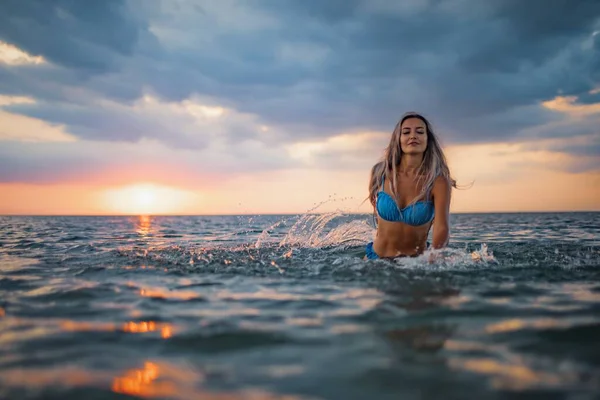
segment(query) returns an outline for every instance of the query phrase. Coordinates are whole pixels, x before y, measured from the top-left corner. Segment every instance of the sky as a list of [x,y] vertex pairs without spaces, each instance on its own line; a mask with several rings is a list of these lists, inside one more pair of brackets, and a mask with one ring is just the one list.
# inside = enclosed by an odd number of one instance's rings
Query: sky
[[108,0],[93,2],[62,0],[2,0],[0,12],[0,214],[90,215],[103,214],[260,214],[318,211],[371,212],[367,190],[370,168],[381,157],[397,121],[405,111],[417,111],[429,118],[444,148],[453,176],[461,187],[452,192],[451,212],[503,212],[600,210],[600,2],[596,0],[487,0],[218,0]]

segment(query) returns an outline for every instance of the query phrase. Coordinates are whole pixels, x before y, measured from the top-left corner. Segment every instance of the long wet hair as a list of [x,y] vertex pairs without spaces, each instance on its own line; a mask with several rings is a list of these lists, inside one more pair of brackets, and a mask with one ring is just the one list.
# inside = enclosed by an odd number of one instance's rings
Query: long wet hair
[[384,152],[382,159],[372,167],[370,176],[369,187],[369,199],[374,208],[375,206],[377,193],[381,187],[383,177],[390,181],[392,197],[400,208],[400,196],[398,190],[398,171],[403,154],[400,141],[401,129],[403,122],[408,119],[415,118],[419,119],[425,123],[427,135],[427,146],[423,156],[423,160],[416,172],[417,178],[417,185],[421,185],[421,192],[411,201],[409,205],[422,200],[428,200],[435,181],[440,176],[447,180],[452,187],[456,188],[456,181],[451,177],[446,158],[435,134],[428,120],[420,114],[413,112],[409,112],[404,114],[394,129],[389,143]]

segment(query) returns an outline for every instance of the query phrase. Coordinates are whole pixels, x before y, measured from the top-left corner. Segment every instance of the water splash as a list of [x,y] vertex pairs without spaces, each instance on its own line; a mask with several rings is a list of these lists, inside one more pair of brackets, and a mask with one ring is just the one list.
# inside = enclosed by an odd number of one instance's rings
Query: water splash
[[409,257],[394,259],[393,262],[399,268],[437,270],[476,269],[499,265],[498,261],[494,256],[492,252],[488,250],[487,244],[483,243],[479,249],[469,253],[462,249],[445,248],[443,249],[431,249],[426,251],[421,255],[417,257]]
[[[316,213],[318,209],[327,203],[338,200],[331,197],[317,204],[303,214],[282,217],[261,231],[256,226],[240,231],[231,232],[199,247],[174,246],[170,247],[144,248],[142,254],[129,253],[134,258],[142,262],[177,265],[186,270],[221,272],[238,272],[246,274],[252,271],[256,273],[301,274],[310,266],[310,275],[331,271],[350,270],[359,273],[372,264],[364,260],[364,245],[373,239],[376,231],[367,215],[356,215],[340,209],[332,212]],[[404,268],[430,270],[466,268],[497,263],[486,244],[482,244],[480,250],[472,251],[454,249],[430,250],[418,257],[389,260],[377,260],[378,263],[388,263],[384,268]],[[243,241],[234,245],[222,243],[225,238],[234,237]],[[253,236],[260,231],[259,236],[253,241]]]
[[337,224],[337,219],[342,219],[349,216],[340,211],[316,215],[304,215],[294,224],[279,244],[279,247],[289,246],[315,248],[338,247],[354,246],[364,244],[372,238],[374,234],[374,229],[368,225],[365,220],[353,220]]
[[[344,201],[348,198],[343,198],[338,200],[331,197],[327,200],[319,203],[299,216],[288,217],[278,221],[262,231],[255,243],[254,247],[258,249],[266,243],[271,242],[271,235],[279,229],[288,225],[292,220],[296,220],[278,244],[279,247],[290,246],[302,248],[318,248],[342,246],[344,247],[364,244],[374,237],[375,230],[369,225],[367,220],[357,220],[355,216],[339,209],[333,212],[313,213],[322,206],[332,201]],[[339,223],[344,219],[348,219],[350,221]]]
[[[287,258],[294,256],[297,249],[309,249],[322,250],[330,248],[341,251],[358,246],[363,246],[372,239],[376,230],[369,224],[367,219],[359,219],[338,209],[337,211],[318,214],[307,213],[300,216],[280,241],[274,240],[269,241],[270,234],[289,223],[289,218],[279,221],[263,231],[253,247],[257,249],[269,242],[269,247],[285,248],[289,250],[283,255]],[[431,249],[416,257],[400,258],[392,260],[377,260],[381,262],[390,262],[399,268],[422,269],[433,269],[437,270],[452,269],[480,268],[486,266],[499,264],[486,243],[482,243],[479,249],[470,252],[459,249],[446,248],[438,250]],[[339,257],[332,262],[335,266],[343,261]],[[346,264],[351,260],[347,259],[342,262]],[[353,255],[352,259],[358,258]],[[358,267],[352,263],[354,268]],[[362,256],[357,259],[362,260]]]
[[[538,242],[534,245],[512,240],[499,240],[497,228],[490,237],[490,230],[476,228],[483,223],[471,216],[466,225],[458,223],[453,227],[453,235],[450,247],[439,250],[430,249],[418,257],[398,258],[393,260],[364,260],[364,245],[373,239],[375,232],[370,215],[350,213],[348,207],[331,212],[317,212],[324,204],[338,200],[331,197],[300,215],[278,216],[251,216],[243,221],[223,220],[215,224],[216,229],[207,231],[210,235],[191,242],[179,240],[175,246],[152,246],[148,243],[140,243],[133,248],[121,248],[121,255],[125,255],[133,266],[161,265],[171,272],[208,272],[247,275],[325,276],[341,274],[345,276],[390,274],[399,269],[425,272],[536,267],[585,268],[598,265],[600,255],[595,247]],[[489,249],[487,243],[493,244],[494,252]],[[213,230],[224,234],[214,235]]]

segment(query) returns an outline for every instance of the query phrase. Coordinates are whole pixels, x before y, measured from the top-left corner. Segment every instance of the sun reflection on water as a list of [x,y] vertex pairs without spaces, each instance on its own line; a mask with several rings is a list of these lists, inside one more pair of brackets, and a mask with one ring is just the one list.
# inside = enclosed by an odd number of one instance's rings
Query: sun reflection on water
[[141,333],[155,332],[160,331],[160,335],[164,339],[172,338],[174,330],[172,324],[168,323],[151,321],[144,321],[138,322],[130,321],[123,324],[119,327],[114,323],[104,323],[84,322],[68,320],[64,320],[59,323],[61,329],[65,331],[77,331],[81,332],[90,331],[119,331],[136,334]]
[[156,331],[160,329],[162,339],[169,339],[172,335],[172,326],[167,323],[157,323],[153,321],[146,322],[144,321],[142,322],[129,322],[123,326],[123,331],[128,332],[135,333],[152,332]]
[[187,300],[194,300],[201,299],[201,296],[197,293],[192,291],[176,290],[171,291],[167,289],[161,288],[141,288],[139,291],[140,296],[144,297],[168,300],[166,299]]
[[[130,369],[112,379],[111,390],[116,393],[145,398],[201,399],[212,400],[229,400],[240,399],[263,400],[299,400],[302,398],[292,395],[280,395],[256,388],[248,388],[237,391],[223,392],[213,392],[204,387],[208,378],[204,372],[174,364],[166,362],[152,361],[144,361],[143,367]],[[270,376],[276,378],[297,375],[303,373],[304,369],[298,365],[285,365],[268,368],[265,372]]]
[[140,215],[137,224],[137,228],[136,233],[143,237],[147,237],[151,233],[152,223],[152,219],[150,216],[146,215]]
[[170,326],[168,325],[166,325],[161,328],[161,336],[163,339],[167,339],[171,337],[172,335],[172,330]]
[[158,365],[152,362],[146,361],[142,369],[133,369],[129,370],[122,376],[115,377],[111,387],[112,391],[119,393],[146,397],[167,396],[173,395],[176,391],[174,385],[169,382],[156,382],[160,371]]

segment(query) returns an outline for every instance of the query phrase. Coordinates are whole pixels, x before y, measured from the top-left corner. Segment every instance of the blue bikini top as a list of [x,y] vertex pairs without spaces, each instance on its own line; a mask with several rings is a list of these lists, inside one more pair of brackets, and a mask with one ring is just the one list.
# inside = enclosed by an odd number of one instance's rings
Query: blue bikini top
[[433,220],[435,212],[433,201],[420,201],[410,205],[402,209],[400,209],[393,198],[389,194],[384,191],[385,176],[382,176],[381,190],[377,194],[376,208],[377,212],[382,219],[392,222],[402,222],[409,225],[418,226],[425,224]]

